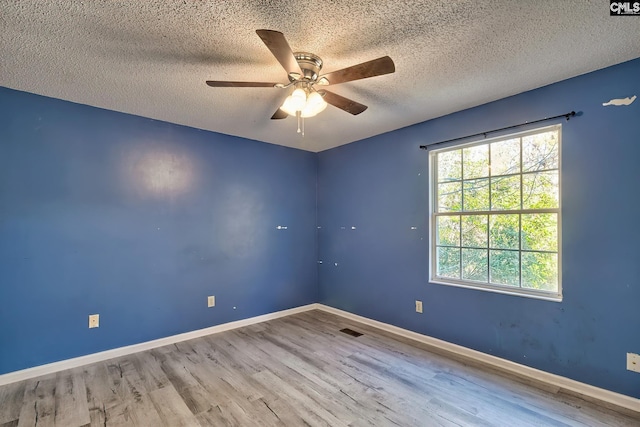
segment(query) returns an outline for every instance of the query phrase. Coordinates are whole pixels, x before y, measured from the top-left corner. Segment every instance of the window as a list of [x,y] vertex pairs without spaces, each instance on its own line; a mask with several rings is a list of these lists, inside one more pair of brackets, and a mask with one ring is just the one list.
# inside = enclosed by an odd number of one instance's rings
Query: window
[[561,299],[560,208],[560,154],[561,126],[557,125],[519,134],[432,151],[430,155],[431,167],[431,263],[430,274],[432,282],[556,300]]

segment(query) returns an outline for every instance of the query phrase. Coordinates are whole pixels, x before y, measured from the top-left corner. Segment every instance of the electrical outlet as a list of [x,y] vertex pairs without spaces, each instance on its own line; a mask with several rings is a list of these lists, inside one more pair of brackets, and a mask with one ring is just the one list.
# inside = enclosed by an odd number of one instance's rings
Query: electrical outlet
[[215,296],[208,296],[208,307],[214,307],[215,305]]
[[93,315],[89,315],[89,328],[95,328],[99,327],[99,314],[91,314]]
[[423,313],[423,308],[422,301],[415,300],[415,309],[417,313]]
[[627,370],[628,370],[640,373],[640,355],[638,354],[631,353],[627,353]]

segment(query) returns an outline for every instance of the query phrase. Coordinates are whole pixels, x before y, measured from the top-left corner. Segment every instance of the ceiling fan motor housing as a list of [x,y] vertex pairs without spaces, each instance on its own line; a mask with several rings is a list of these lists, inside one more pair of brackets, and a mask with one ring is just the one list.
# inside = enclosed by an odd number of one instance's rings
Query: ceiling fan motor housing
[[313,54],[306,52],[295,52],[294,56],[300,67],[303,73],[303,76],[295,76],[294,73],[290,73],[288,77],[291,82],[304,79],[312,82],[316,82],[323,64],[323,62],[321,58]]

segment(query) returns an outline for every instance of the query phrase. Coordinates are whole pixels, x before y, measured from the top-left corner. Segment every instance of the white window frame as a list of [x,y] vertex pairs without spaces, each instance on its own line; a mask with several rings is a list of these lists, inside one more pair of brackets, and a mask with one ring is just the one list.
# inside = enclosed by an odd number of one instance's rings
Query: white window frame
[[[562,301],[562,180],[562,124],[555,125],[538,128],[516,133],[459,144],[454,144],[438,149],[429,150],[429,238],[430,246],[429,283],[473,289],[558,302]],[[436,218],[443,214],[435,212],[437,204],[437,187],[438,183],[436,157],[437,153],[462,149],[470,147],[483,145],[545,132],[551,130],[558,130],[558,207],[551,209],[524,209],[501,211],[463,211],[449,213],[453,215],[468,212],[478,215],[489,215],[498,212],[506,212],[510,214],[545,213],[557,213],[558,265],[558,291],[548,291],[488,283],[437,276],[437,251]],[[520,168],[519,176],[523,177],[523,172]],[[518,253],[522,253],[522,247],[518,247]]]

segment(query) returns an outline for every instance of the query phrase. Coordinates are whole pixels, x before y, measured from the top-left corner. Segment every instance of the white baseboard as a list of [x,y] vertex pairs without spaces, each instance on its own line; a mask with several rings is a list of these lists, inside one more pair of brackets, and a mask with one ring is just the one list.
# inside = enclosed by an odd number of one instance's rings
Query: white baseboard
[[61,361],[0,375],[0,386],[56,372],[135,353],[196,338],[271,320],[315,309],[321,310],[413,340],[420,342],[441,350],[467,358],[509,373],[576,393],[599,401],[640,413],[640,399],[635,398],[593,386],[533,368],[494,356],[378,321],[318,303],[307,305],[271,313],[172,336]]
[[528,378],[536,382],[540,382],[579,394],[583,396],[636,412],[640,412],[640,400],[632,397],[583,383],[564,377],[533,368],[488,354],[398,327],[361,316],[345,311],[324,305],[318,304],[318,309],[359,322],[413,340],[423,343],[441,350],[467,358],[495,368],[501,371],[508,372],[520,377]]
[[319,304],[313,304],[307,305],[240,320],[222,324],[202,329],[141,343],[113,349],[35,367],[0,375],[0,386],[32,378],[82,366],[155,348],[229,330],[267,321],[318,308]]

